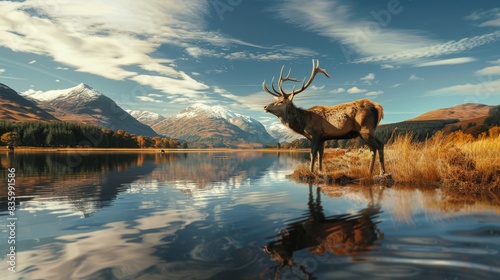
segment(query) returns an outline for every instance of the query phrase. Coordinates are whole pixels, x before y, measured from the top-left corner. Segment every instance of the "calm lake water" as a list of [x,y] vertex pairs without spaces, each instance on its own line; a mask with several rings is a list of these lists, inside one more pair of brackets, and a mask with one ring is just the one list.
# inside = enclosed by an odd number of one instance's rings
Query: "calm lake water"
[[0,192],[1,218],[3,224],[8,224],[7,199],[8,168],[14,167],[16,178],[16,273],[8,272],[8,227],[1,227],[0,279],[9,279],[500,279],[500,205],[495,205],[487,197],[465,198],[425,187],[335,186],[311,186],[286,179],[297,165],[308,159],[308,153],[212,152],[166,153],[91,153],[82,155],[67,153],[29,153],[0,154],[2,187]]

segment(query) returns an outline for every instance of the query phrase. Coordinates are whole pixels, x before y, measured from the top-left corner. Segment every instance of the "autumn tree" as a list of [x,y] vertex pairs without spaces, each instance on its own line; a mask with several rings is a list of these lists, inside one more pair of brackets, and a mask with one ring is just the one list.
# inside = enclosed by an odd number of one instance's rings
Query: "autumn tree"
[[19,140],[19,136],[17,132],[7,132],[1,135],[3,136],[0,137],[0,141],[5,144],[10,145],[18,145]]

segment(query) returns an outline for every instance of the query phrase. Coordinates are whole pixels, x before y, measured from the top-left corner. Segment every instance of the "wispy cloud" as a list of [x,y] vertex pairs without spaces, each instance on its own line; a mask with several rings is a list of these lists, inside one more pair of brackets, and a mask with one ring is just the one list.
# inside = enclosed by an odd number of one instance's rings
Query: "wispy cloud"
[[359,63],[374,62],[387,62],[411,64],[419,66],[418,59],[437,57],[448,55],[455,54],[470,50],[477,47],[494,42],[500,39],[500,31],[494,31],[496,32],[488,33],[483,35],[475,36],[467,38],[463,38],[457,41],[455,40],[449,41],[442,43],[433,44],[423,47],[410,48],[399,52],[391,53],[386,53],[379,55],[362,58],[355,61]]
[[[261,47],[235,38],[231,38],[217,32],[207,30],[207,24],[204,19],[209,15],[209,2],[202,0],[179,1],[147,0],[142,1],[126,0],[119,1],[81,0],[61,0],[48,4],[42,1],[27,1],[22,2],[2,1],[0,8],[0,46],[16,51],[49,56],[55,61],[73,68],[77,71],[98,75],[113,80],[131,80],[161,91],[168,95],[204,93],[209,87],[181,70],[173,63],[177,57],[168,58],[168,54],[162,53],[160,58],[157,53],[161,46],[171,46],[183,49],[192,57],[209,56],[227,56],[227,59],[258,59],[262,60],[289,59],[296,53],[306,52],[306,50],[298,48],[282,52],[265,51],[261,53],[254,54],[246,52],[239,53],[227,53],[212,51],[210,49],[221,49],[231,45],[242,45],[262,49]],[[198,47],[201,44],[208,48]],[[68,69],[66,66],[58,69]],[[37,62],[33,60],[30,64]]]
[[[303,5],[301,0],[292,0],[282,4],[276,9],[276,13],[286,21],[330,39],[341,44],[345,50],[346,59],[355,63],[382,63],[382,65],[403,64],[415,65],[425,58],[433,58],[462,52],[500,39],[500,31],[496,31],[482,35],[444,42],[425,36],[420,32],[415,30],[391,29],[389,23],[383,26],[378,22],[358,18],[352,5],[344,4],[339,1],[327,0],[317,0],[307,5]],[[378,28],[371,28],[374,24]],[[297,17],[297,13],[303,16]],[[359,57],[350,58],[355,55]]]
[[467,63],[475,61],[477,59],[470,57],[462,57],[458,58],[455,58],[439,60],[424,62],[416,64],[415,66],[420,67],[434,66],[445,65],[453,65]]
[[489,75],[500,75],[500,65],[496,66],[494,66],[486,67],[482,69],[475,72],[478,75],[486,76]]
[[466,17],[466,19],[474,21],[478,21],[482,22],[478,25],[481,27],[500,27],[500,8],[494,8],[489,10],[483,11],[475,11]]
[[481,80],[477,83],[469,83],[457,85],[446,87],[431,91],[427,94],[428,96],[443,95],[461,94],[462,95],[472,95],[476,97],[481,96],[485,96],[485,97],[493,95],[500,95],[500,80],[491,80],[489,81],[485,80]]

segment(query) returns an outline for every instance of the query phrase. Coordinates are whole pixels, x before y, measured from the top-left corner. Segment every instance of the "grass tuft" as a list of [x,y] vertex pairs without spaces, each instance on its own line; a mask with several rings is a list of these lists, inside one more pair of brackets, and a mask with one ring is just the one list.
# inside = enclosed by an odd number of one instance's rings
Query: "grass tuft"
[[[500,192],[500,137],[481,137],[477,139],[461,132],[456,132],[446,136],[440,132],[425,142],[415,142],[411,134],[397,136],[385,146],[385,158],[386,170],[398,184],[426,186],[438,186],[448,190],[457,191],[463,193],[469,193]],[[309,165],[305,163],[297,168],[289,177],[303,182],[310,182],[318,184],[331,183],[353,183],[370,184],[377,183],[376,176],[369,175],[369,165],[371,154],[367,148],[345,150],[335,149],[326,151],[323,163],[323,171],[309,172]],[[378,174],[378,155],[374,171],[373,173]]]

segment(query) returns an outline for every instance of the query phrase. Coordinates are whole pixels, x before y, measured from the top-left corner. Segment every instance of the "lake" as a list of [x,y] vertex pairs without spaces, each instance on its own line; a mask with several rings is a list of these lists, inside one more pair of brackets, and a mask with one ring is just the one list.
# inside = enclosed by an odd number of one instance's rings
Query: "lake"
[[[500,279],[500,208],[488,196],[464,197],[427,187],[395,185],[391,187],[354,185],[312,186],[286,179],[296,166],[308,160],[308,153],[280,152],[176,152],[163,154],[151,152],[88,152],[77,154],[68,152],[34,153],[18,151],[13,154],[0,154],[2,187],[0,193],[0,218],[5,225],[15,222],[14,232],[7,226],[1,228],[1,279],[10,279]],[[16,210],[11,217],[8,211],[8,178],[15,176]],[[13,233],[15,240],[15,272],[9,271],[10,248],[7,242]]]

